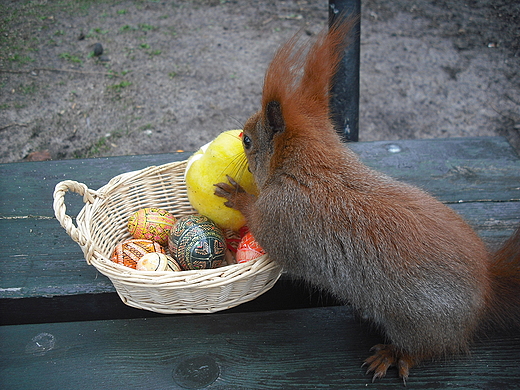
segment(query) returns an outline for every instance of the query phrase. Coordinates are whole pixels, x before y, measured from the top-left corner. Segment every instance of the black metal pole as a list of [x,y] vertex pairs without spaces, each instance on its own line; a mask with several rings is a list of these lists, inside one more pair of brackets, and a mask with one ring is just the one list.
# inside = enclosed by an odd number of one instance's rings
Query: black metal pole
[[[345,51],[338,71],[333,80],[333,85],[331,95],[331,114],[335,128],[345,142],[354,141],[358,141],[359,125],[359,80],[360,58],[360,17],[352,31],[350,44]],[[333,24],[338,17],[345,17],[351,15],[356,16],[360,15],[361,9],[360,0],[329,0],[329,26]]]

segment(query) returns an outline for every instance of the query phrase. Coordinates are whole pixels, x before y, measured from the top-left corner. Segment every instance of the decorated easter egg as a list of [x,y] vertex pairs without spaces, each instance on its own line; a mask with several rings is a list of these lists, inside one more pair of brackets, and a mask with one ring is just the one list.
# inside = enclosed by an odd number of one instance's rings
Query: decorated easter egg
[[178,272],[182,271],[182,269],[178,263],[170,256],[166,256],[168,257],[168,261],[167,270],[169,271],[173,271]]
[[144,255],[138,260],[136,265],[136,269],[142,271],[164,271],[168,269],[168,256],[162,253],[158,252],[151,252],[153,253],[148,253]]
[[166,246],[170,231],[175,222],[175,217],[170,213],[168,211],[157,208],[143,208],[131,215],[128,221],[128,229],[132,236],[137,239],[143,239],[155,241],[161,245]]
[[172,257],[159,252],[155,252],[151,253],[148,253],[142,256],[138,261],[136,267],[137,270],[146,271],[182,271],[181,267],[177,263]]
[[239,230],[237,235],[235,231],[234,233],[226,235],[226,242],[228,251],[234,256],[236,255],[237,249],[241,241],[245,234],[249,232],[249,228],[246,226],[241,227]]
[[168,242],[170,253],[183,270],[204,269],[216,268],[220,266],[224,260],[226,249],[225,239],[222,231],[215,223],[205,216],[198,214],[180,217],[171,231]]
[[237,249],[236,258],[237,263],[243,263],[257,258],[265,254],[265,251],[263,250],[250,232],[247,232],[242,239]]
[[224,204],[227,200],[214,194],[215,189],[214,185],[221,182],[228,182],[226,175],[231,177],[249,193],[256,194],[257,190],[252,174],[248,171],[248,164],[242,144],[242,130],[230,130],[222,133],[210,143],[204,146],[188,159],[185,175],[188,199],[197,212],[208,217],[222,228],[237,231],[245,224],[245,218],[239,211],[228,207]]
[[150,240],[136,239],[132,239],[120,243],[116,246],[111,257],[111,260],[116,263],[135,269],[139,260],[146,254],[156,252],[165,254],[164,249],[156,242]]

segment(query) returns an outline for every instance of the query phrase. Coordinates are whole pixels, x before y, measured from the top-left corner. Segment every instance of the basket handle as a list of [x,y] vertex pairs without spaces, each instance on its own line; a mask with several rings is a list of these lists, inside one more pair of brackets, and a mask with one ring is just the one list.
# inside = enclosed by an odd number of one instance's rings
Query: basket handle
[[66,206],[64,200],[65,195],[69,190],[83,196],[83,202],[86,203],[92,204],[99,195],[96,191],[89,189],[85,184],[70,180],[65,180],[56,185],[53,195],[54,200],[53,203],[54,212],[57,219],[70,237],[81,246],[82,250],[86,253],[90,251],[91,244],[91,240],[84,235],[74,224],[71,217],[66,214]]

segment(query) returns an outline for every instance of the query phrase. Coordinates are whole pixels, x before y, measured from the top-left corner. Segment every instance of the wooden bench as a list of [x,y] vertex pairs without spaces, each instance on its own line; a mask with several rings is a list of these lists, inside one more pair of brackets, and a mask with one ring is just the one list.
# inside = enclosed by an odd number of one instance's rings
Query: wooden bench
[[[188,153],[8,164],[0,164],[0,313],[0,389],[35,388],[77,389],[81,388],[142,389],[201,388],[215,389],[402,388],[395,370],[390,370],[387,378],[372,385],[361,364],[371,346],[383,340],[376,332],[353,315],[349,306],[339,306],[329,297],[283,275],[272,290],[253,301],[221,313],[202,315],[161,315],[128,307],[120,301],[109,280],[86,264],[79,246],[70,239],[53,216],[52,199],[53,187],[65,178],[79,181],[96,190],[116,174],[188,158]],[[495,248],[509,236],[520,223],[520,159],[505,139],[498,137],[468,138],[359,143],[350,145],[368,165],[427,190],[465,217],[491,247]],[[408,388],[514,389],[520,386],[520,334],[495,333],[474,343],[470,355],[424,364],[414,369],[408,383]],[[71,195],[67,205],[68,215],[77,215],[82,205],[81,197]]]

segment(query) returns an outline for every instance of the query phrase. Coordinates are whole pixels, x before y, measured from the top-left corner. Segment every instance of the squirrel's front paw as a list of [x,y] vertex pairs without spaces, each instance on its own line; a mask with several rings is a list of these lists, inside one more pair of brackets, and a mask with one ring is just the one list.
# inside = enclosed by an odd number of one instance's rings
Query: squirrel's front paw
[[234,179],[229,176],[227,176],[229,183],[223,183],[223,182],[215,184],[215,195],[228,199],[224,204],[228,207],[244,212],[244,211],[249,203],[254,200],[254,196],[247,193]]

